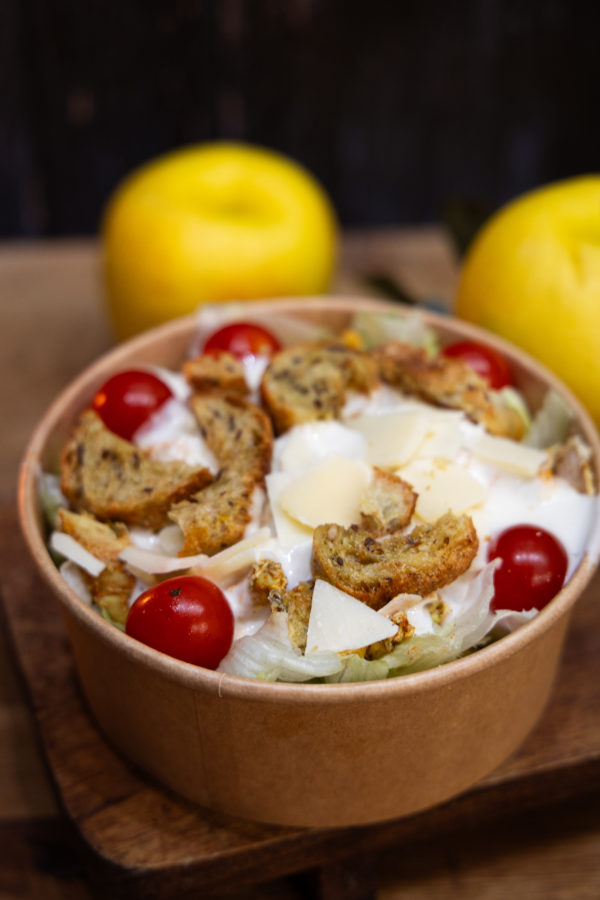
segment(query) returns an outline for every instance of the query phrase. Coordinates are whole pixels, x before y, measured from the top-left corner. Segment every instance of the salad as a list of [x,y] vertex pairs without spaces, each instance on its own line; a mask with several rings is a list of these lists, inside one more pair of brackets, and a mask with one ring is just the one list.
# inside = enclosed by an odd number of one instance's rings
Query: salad
[[48,546],[65,580],[82,600],[131,637],[175,658],[237,676],[274,681],[336,683],[386,678],[431,668],[472,652],[520,626],[551,601],[581,562],[598,505],[590,449],[570,431],[571,416],[562,399],[550,390],[534,417],[514,384],[508,361],[484,344],[462,341],[444,346],[416,313],[358,313],[346,333],[333,335],[316,326],[275,315],[266,320],[242,321],[239,310],[207,307],[199,316],[197,336],[178,372],[150,366],[115,373],[91,399],[63,448],[59,472],[41,474],[40,491],[48,525]]

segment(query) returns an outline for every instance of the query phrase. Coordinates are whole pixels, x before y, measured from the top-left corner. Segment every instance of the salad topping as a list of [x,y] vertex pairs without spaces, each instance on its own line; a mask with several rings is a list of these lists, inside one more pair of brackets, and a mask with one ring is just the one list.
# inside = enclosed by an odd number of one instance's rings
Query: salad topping
[[[60,476],[43,475],[42,496],[52,528],[49,545],[72,589],[134,638],[185,661],[247,677],[289,681],[352,681],[387,677],[439,665],[471,651],[523,623],[549,602],[580,563],[597,504],[589,448],[568,430],[568,411],[552,391],[532,420],[504,359],[481,345],[463,342],[440,351],[434,335],[412,318],[360,314],[343,340],[302,328],[295,342],[291,323],[280,321],[276,337],[259,323],[224,323],[176,373],[158,369],[122,372],[108,380],[81,415],[63,451]],[[487,357],[488,370],[472,360]],[[401,339],[382,340],[385,331]]]

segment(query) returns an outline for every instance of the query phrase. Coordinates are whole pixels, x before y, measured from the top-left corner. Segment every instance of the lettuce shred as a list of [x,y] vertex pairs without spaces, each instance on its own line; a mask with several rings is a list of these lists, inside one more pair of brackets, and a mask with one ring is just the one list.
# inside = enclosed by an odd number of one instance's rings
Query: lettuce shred
[[439,344],[437,336],[431,329],[427,327],[421,314],[417,311],[393,311],[378,313],[366,311],[361,311],[355,314],[351,327],[360,337],[366,349],[371,349],[389,340],[399,340],[417,346],[425,348],[430,356],[434,356],[439,350]]

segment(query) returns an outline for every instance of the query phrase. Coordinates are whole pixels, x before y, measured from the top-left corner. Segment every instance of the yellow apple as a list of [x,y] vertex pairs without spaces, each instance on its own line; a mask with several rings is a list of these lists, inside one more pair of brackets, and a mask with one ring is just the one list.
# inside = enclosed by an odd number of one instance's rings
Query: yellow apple
[[600,176],[585,176],[550,185],[519,198],[500,211],[485,225],[467,253],[461,273],[455,309],[458,316],[483,326],[518,344],[551,368],[569,385],[600,424]]
[[194,146],[167,154],[136,171],[118,187],[107,208],[102,228],[105,272],[109,310],[116,336],[121,339],[171,318],[193,311],[204,301],[214,302],[323,293],[328,287],[335,262],[336,224],[333,209],[324,191],[306,171],[286,157],[261,148],[230,142]]

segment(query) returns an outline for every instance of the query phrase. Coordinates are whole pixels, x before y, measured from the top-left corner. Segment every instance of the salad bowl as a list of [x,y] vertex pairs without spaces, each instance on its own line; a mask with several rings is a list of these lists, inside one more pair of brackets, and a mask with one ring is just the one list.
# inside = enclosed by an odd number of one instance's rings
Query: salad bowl
[[[57,615],[62,614],[86,702],[101,731],[120,752],[173,791],[211,810],[253,820],[289,826],[343,827],[394,819],[432,807],[468,789],[507,758],[536,725],[550,694],[572,608],[595,571],[600,553],[600,526],[597,515],[588,531],[580,563],[555,598],[525,625],[476,651],[434,668],[385,679],[344,684],[267,682],[202,668],[160,653],[113,627],[78,597],[62,578],[49,552],[39,487],[40,471],[57,471],[59,454],[78,416],[108,377],[129,367],[149,365],[177,369],[197,339],[198,317],[189,316],[154,329],[112,350],[82,373],[54,402],[34,432],[22,462],[19,487],[20,522],[34,562],[57,601]],[[586,411],[554,375],[516,348],[478,328],[445,316],[425,312],[418,314],[443,343],[471,339],[497,350],[510,364],[516,385],[534,413],[552,389],[571,410],[571,428],[591,450],[591,467],[598,482],[600,440]],[[285,329],[324,326],[335,336],[351,326],[357,312],[384,316],[399,308],[378,300],[346,298],[308,298],[243,304],[243,319],[285,324]]]

